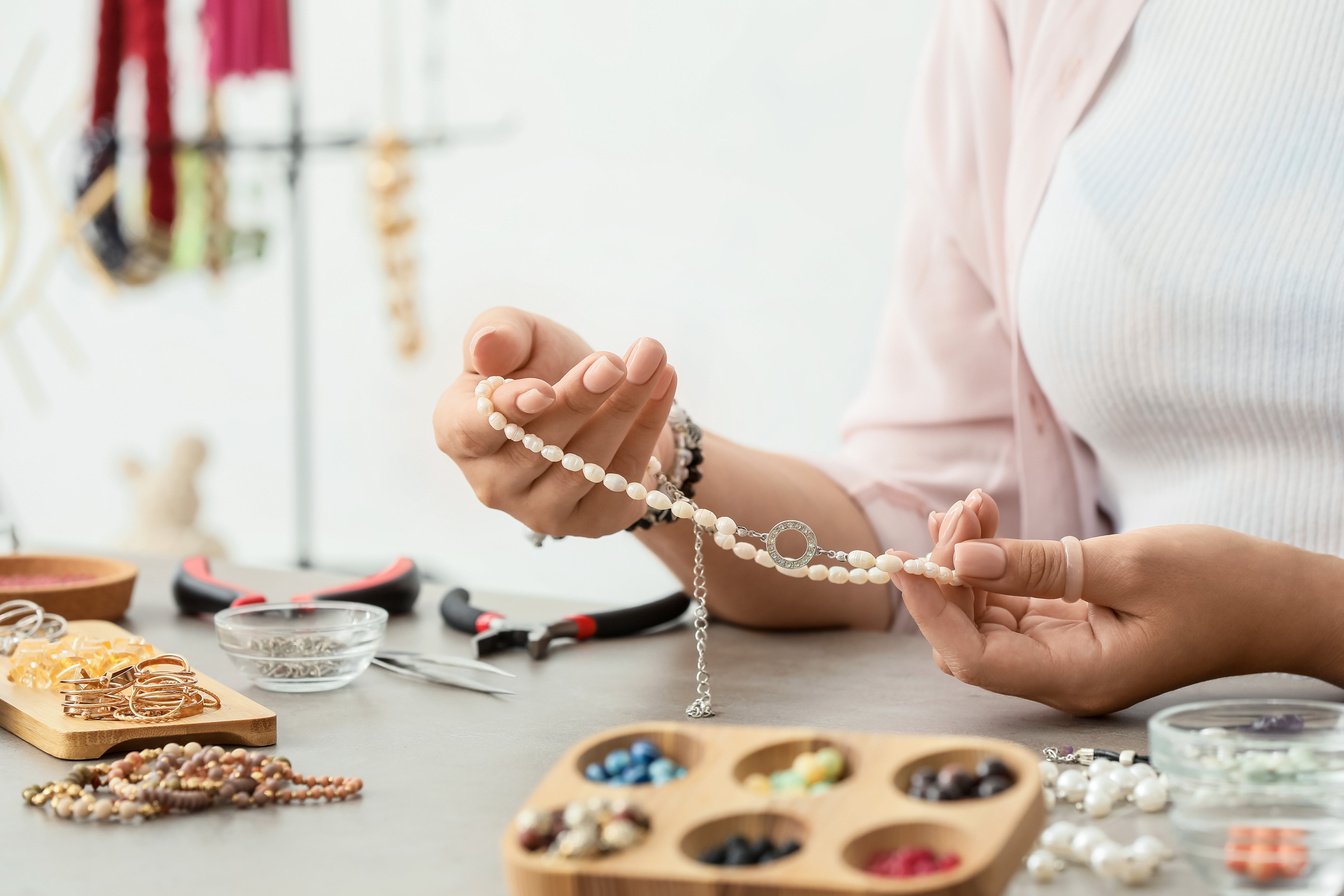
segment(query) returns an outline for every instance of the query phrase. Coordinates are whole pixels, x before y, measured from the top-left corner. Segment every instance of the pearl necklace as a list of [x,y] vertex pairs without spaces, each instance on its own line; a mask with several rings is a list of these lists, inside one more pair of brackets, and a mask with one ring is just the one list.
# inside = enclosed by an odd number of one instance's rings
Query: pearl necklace
[[[711,716],[709,677],[705,662],[705,632],[708,620],[705,602],[707,596],[701,547],[704,535],[711,535],[716,545],[738,557],[788,576],[838,584],[888,584],[896,571],[923,576],[939,583],[957,586],[962,582],[954,570],[931,561],[931,555],[903,561],[891,550],[878,554],[863,550],[831,550],[820,546],[814,530],[802,521],[791,519],[779,522],[766,533],[738,525],[731,517],[719,515],[688,498],[662,473],[661,462],[651,455],[645,471],[658,484],[652,489],[621,476],[528,432],[497,410],[492,400],[494,390],[510,380],[497,375],[482,379],[475,390],[477,412],[496,430],[533,453],[615,493],[620,493],[655,510],[669,510],[674,518],[691,520],[694,526],[695,560],[693,579],[697,652],[697,698],[687,709],[688,717],[699,718]],[[779,551],[778,539],[787,532],[800,533],[805,543],[803,552],[793,557]],[[832,565],[810,562],[820,555],[840,562]],[[760,549],[743,539],[749,538],[764,542]]]

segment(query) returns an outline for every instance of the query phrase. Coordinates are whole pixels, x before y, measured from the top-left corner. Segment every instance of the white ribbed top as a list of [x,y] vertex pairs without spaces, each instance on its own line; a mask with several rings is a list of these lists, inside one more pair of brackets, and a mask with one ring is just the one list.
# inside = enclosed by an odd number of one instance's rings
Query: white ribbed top
[[1212,524],[1344,556],[1344,4],[1335,0],[1148,0],[1104,87],[1065,146],[1030,238],[1022,268],[1020,323],[1024,350],[1045,393],[1066,423],[1093,448],[1101,468],[1103,504],[1120,530],[1186,521]]

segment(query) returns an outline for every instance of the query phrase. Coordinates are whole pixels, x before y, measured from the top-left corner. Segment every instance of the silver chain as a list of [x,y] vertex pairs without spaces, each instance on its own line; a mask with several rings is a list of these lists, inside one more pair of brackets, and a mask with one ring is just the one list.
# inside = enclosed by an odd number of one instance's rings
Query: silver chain
[[[696,669],[696,697],[686,708],[686,716],[693,719],[714,717],[707,659],[707,633],[709,621],[707,609],[707,585],[704,563],[702,530],[700,526],[694,524],[694,559],[692,585],[694,629],[697,662]],[[663,473],[656,475],[659,487],[674,501],[683,500],[695,506]]]

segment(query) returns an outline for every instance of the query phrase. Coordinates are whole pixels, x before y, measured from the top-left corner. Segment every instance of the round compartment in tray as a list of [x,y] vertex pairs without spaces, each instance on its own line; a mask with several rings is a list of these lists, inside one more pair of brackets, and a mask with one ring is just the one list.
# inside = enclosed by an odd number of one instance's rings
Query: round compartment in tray
[[[618,750],[628,750],[635,741],[646,740],[655,745],[661,754],[686,770],[691,775],[704,754],[704,746],[700,740],[681,731],[652,729],[647,731],[634,731],[601,741],[581,753],[575,764],[574,771],[581,778],[585,779],[585,769],[592,763],[602,764],[609,753]],[[621,785],[622,786],[645,786],[639,784]],[[671,781],[661,786],[667,786],[676,782]]]
[[115,620],[123,616],[130,602],[137,573],[136,566],[119,560],[89,556],[61,555],[14,555],[0,557],[0,602],[15,599],[32,600],[48,612],[61,615],[70,620],[89,619]]
[[[681,842],[681,850],[688,859],[705,868],[699,858],[704,852],[734,836],[740,836],[749,841],[767,838],[777,845],[794,840],[806,849],[807,827],[801,820],[789,815],[772,812],[750,814],[737,814],[720,817],[701,824],[685,835]],[[740,867],[747,870],[772,866],[780,862],[785,862],[801,853],[801,849],[791,855],[758,865],[732,866],[707,866],[712,867]]]
[[[991,747],[981,748],[970,748],[944,749],[919,756],[901,765],[896,771],[893,782],[900,794],[923,804],[935,806],[949,804],[976,804],[986,799],[992,799],[1014,791],[1023,780],[1030,775],[1032,770],[1024,766],[1021,758],[1009,752],[997,752]],[[918,769],[927,768],[937,772],[946,765],[953,764],[962,766],[973,774],[979,761],[992,758],[998,759],[1006,765],[1013,777],[1013,783],[1003,791],[988,797],[971,796],[958,800],[937,801],[921,799],[908,793],[911,778]]]
[[836,749],[844,758],[844,766],[834,783],[838,785],[851,776],[854,770],[854,751],[842,743],[825,738],[815,737],[777,742],[749,753],[734,766],[734,776],[739,783],[745,785],[746,779],[755,773],[768,777],[773,773],[791,768],[796,758],[803,753],[814,753],[824,748]]
[[[980,854],[983,849],[971,835],[955,827],[931,822],[915,821],[878,827],[856,837],[847,843],[842,854],[845,862],[871,879],[910,883],[962,875],[970,868],[978,867],[985,858]],[[951,853],[957,855],[959,862],[956,867],[948,870],[910,878],[883,877],[864,871],[865,867],[876,854],[905,848],[926,848],[941,856]]]

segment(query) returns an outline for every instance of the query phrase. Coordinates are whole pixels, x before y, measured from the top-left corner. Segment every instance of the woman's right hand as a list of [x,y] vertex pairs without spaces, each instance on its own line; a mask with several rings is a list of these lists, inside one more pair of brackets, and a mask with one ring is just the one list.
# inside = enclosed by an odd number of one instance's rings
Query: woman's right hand
[[490,400],[507,419],[555,445],[628,480],[654,485],[645,472],[651,454],[670,460],[672,440],[665,424],[676,392],[676,375],[661,344],[648,337],[637,340],[623,356],[595,351],[574,332],[549,319],[512,308],[494,308],[477,317],[464,340],[463,372],[439,398],[434,415],[435,436],[440,449],[459,465],[482,504],[506,512],[535,531],[554,536],[596,537],[622,530],[644,514],[645,505],[590,481],[507,439],[477,411],[475,389],[481,379],[494,374],[512,380],[495,390]]

